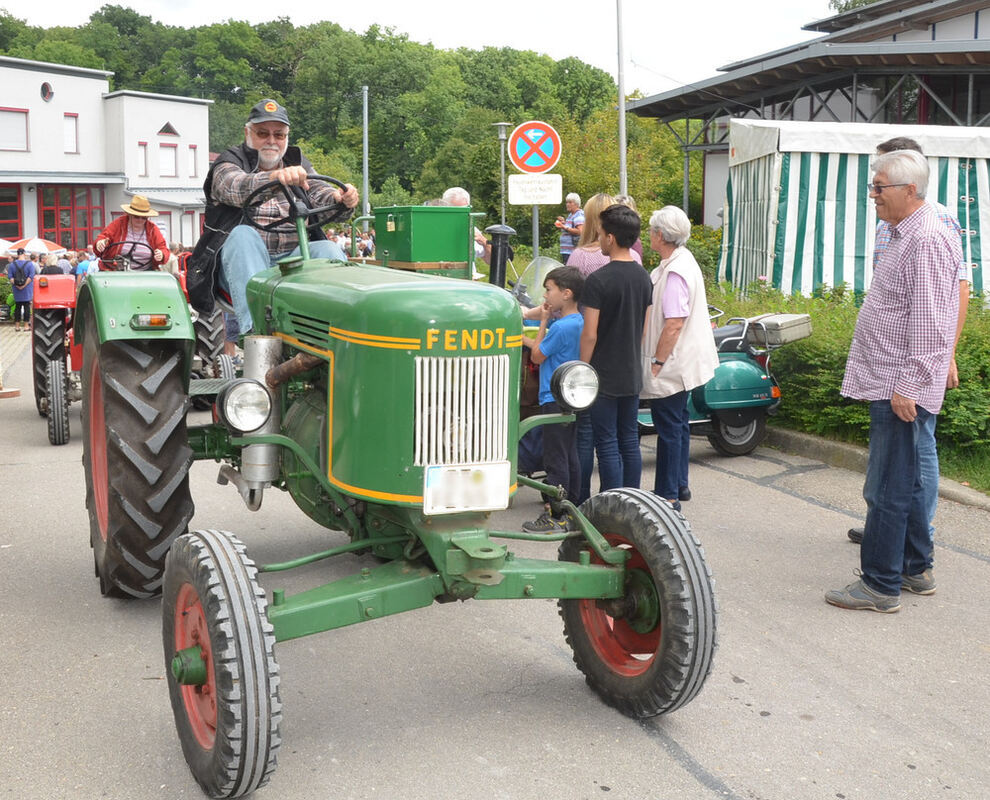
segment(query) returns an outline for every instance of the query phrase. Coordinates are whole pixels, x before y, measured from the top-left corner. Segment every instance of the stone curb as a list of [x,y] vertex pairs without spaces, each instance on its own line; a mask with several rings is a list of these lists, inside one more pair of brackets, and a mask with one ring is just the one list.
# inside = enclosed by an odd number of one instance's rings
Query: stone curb
[[[864,473],[865,475],[868,449],[859,446],[825,439],[809,434],[769,426],[764,444],[789,453],[821,461],[830,465]],[[944,477],[939,479],[939,496],[958,503],[990,511],[990,497],[980,492]]]

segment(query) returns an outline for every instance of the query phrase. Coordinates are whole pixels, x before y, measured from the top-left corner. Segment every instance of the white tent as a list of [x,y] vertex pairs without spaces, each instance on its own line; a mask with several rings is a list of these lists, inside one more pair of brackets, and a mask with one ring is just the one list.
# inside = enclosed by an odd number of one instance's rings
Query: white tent
[[963,252],[970,269],[973,292],[989,289],[984,278],[984,261],[990,261],[990,238],[985,249],[981,239],[990,236],[990,130],[984,128],[777,121],[736,119],[730,121],[729,178],[726,190],[722,253],[718,277],[742,288],[762,279],[787,293],[809,294],[819,287],[845,285],[859,292],[868,289],[872,274],[872,255],[876,216],[866,188],[872,177],[870,165],[877,144],[899,135],[916,139],[929,161],[931,173],[927,197],[946,206],[958,216],[963,232]]

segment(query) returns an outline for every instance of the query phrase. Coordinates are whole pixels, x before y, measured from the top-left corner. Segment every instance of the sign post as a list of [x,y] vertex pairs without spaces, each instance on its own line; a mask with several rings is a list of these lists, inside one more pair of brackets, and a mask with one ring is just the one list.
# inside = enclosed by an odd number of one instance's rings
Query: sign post
[[[559,204],[561,200],[562,180],[559,175],[545,175],[558,163],[561,153],[561,140],[556,130],[546,122],[531,120],[516,127],[509,136],[507,146],[510,161],[523,175],[509,176],[509,203],[516,205],[533,205],[533,257],[539,256],[539,204]],[[555,182],[546,179],[557,178]]]

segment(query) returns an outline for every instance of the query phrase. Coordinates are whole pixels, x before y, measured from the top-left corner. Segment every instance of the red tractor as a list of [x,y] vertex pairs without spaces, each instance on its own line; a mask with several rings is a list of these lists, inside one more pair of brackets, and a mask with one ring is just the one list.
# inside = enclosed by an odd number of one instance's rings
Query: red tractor
[[[37,275],[35,281],[32,322],[32,354],[34,394],[39,415],[47,417],[49,442],[54,445],[66,444],[70,438],[69,403],[81,400],[81,383],[82,347],[76,343],[72,326],[79,280],[73,275]],[[223,354],[224,336],[223,312],[218,306],[209,316],[194,316],[196,347],[193,374],[196,378],[229,380],[234,377],[234,366],[231,358]],[[142,243],[126,243],[130,248],[129,254],[100,259],[100,271],[148,270],[151,261],[151,248]],[[192,396],[191,401],[196,408],[208,408],[211,402],[208,393],[212,390],[212,383],[197,383],[207,394]],[[181,254],[179,279],[185,294],[185,264],[188,254]],[[111,252],[122,243],[111,243],[105,250]],[[81,280],[100,280],[98,272]]]

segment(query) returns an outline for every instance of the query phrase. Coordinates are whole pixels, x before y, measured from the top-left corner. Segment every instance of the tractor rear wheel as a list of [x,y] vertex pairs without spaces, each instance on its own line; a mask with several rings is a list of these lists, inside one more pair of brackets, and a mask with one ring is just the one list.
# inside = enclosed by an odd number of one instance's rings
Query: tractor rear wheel
[[50,361],[65,361],[66,356],[65,343],[65,310],[60,308],[54,309],[38,309],[33,313],[32,336],[32,356],[34,391],[37,409],[41,416],[47,415],[47,366]]
[[48,361],[46,374],[47,394],[46,406],[47,410],[48,436],[51,445],[65,445],[70,439],[69,420],[69,407],[65,363],[60,359]]
[[[246,553],[245,547],[232,533],[201,529],[178,538],[167,557],[163,601],[163,642],[170,696],[176,727],[186,761],[202,789],[213,798],[237,798],[265,785],[275,769],[280,742],[281,703],[279,695],[279,671],[274,652],[275,636],[267,615],[266,595],[256,580],[257,569]],[[198,675],[187,667],[190,663],[200,670]]]
[[82,386],[83,458],[86,481],[91,543],[103,595],[149,597],[160,593],[166,554],[174,539],[185,531],[194,511],[187,476],[192,459],[187,441],[185,416],[188,404],[184,389],[182,352],[176,343],[162,340],[99,342],[94,312],[91,306],[86,311]]
[[[711,575],[698,540],[691,532],[686,520],[662,499],[649,492],[629,488],[607,491],[590,498],[580,509],[612,545],[627,551],[625,596],[619,600],[565,599],[559,601],[565,636],[572,649],[574,660],[590,687],[608,704],[630,717],[645,718],[679,709],[697,695],[710,672],[716,643],[716,612]],[[577,562],[581,549],[590,549],[583,539],[574,538],[562,542],[559,559]],[[592,551],[592,563],[602,563]]]
[[[221,361],[225,358],[229,360],[229,356],[223,356],[226,328],[222,309],[217,303],[211,313],[199,315],[194,322],[194,328],[196,335],[196,355],[202,367],[194,376],[203,379],[227,377],[222,373]],[[204,396],[195,396],[192,400],[193,407],[198,410],[209,410],[212,406],[212,399]],[[230,367],[234,367],[231,360]]]

